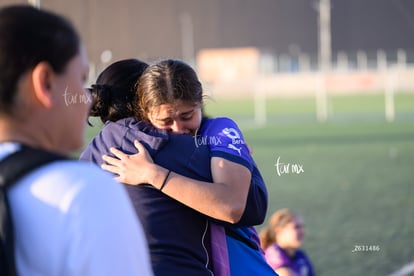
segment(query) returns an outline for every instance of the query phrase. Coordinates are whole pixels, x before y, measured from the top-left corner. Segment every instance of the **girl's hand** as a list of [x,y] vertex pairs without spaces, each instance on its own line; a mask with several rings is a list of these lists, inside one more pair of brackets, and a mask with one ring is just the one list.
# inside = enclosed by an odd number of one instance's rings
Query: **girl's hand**
[[152,184],[151,171],[154,166],[153,160],[143,145],[139,141],[135,140],[134,144],[138,151],[136,154],[129,155],[115,148],[110,148],[110,152],[116,156],[116,158],[105,155],[102,156],[103,160],[106,161],[106,164],[102,164],[101,168],[114,174],[119,175],[114,179],[120,182],[127,184],[135,185],[144,184]]

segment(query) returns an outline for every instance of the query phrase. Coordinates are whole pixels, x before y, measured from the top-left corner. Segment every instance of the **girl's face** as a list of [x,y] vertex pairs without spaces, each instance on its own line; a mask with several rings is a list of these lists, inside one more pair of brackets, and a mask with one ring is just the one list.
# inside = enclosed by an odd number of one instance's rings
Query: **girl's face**
[[147,114],[150,121],[156,128],[163,129],[176,133],[185,134],[189,134],[194,135],[200,126],[202,118],[201,104],[192,104],[186,103],[180,100],[176,100],[173,104],[165,104],[152,108],[148,114]]
[[291,222],[280,228],[276,229],[277,241],[279,245],[283,248],[290,248],[294,249],[299,248],[302,244],[302,243],[304,236],[304,227],[303,220],[299,217],[297,217]]

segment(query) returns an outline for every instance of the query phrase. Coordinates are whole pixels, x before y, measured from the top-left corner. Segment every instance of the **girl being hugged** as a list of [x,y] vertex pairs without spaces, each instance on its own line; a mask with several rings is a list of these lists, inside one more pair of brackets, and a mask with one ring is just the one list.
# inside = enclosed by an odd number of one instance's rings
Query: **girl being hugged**
[[[267,265],[261,252],[257,233],[253,227],[238,227],[234,225],[249,216],[252,212],[246,209],[246,202],[255,202],[254,207],[250,203],[248,208],[267,210],[267,195],[265,201],[250,199],[250,194],[267,194],[265,185],[237,124],[229,118],[206,118],[203,114],[203,89],[195,71],[187,64],[179,60],[167,59],[149,66],[140,77],[137,93],[137,107],[142,119],[147,121],[157,128],[174,133],[193,135],[192,143],[199,147],[208,147],[210,155],[211,174],[215,184],[195,180],[176,173],[154,163],[145,148],[137,141],[136,145],[139,153],[132,155],[127,155],[118,150],[112,148],[111,152],[118,158],[103,156],[106,163],[101,167],[118,175],[117,179],[121,182],[136,185],[149,183],[167,195],[188,206],[200,212],[218,220],[228,222],[224,225],[226,236],[231,275],[249,275],[249,268],[252,273],[258,275],[275,275],[271,268]],[[232,247],[237,248],[240,241],[246,246],[254,249],[245,255],[246,264],[252,264],[250,268],[240,265],[242,257]],[[261,180],[255,182],[263,182],[262,186],[250,186],[253,180]],[[252,188],[260,190],[260,193],[250,193]],[[252,257],[258,262],[251,262]]]

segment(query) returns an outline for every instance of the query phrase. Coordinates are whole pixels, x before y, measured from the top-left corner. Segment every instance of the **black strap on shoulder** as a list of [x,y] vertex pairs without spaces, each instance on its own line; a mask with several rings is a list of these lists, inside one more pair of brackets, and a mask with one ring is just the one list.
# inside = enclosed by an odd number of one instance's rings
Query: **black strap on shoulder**
[[8,156],[0,162],[0,275],[17,275],[16,272],[14,258],[14,247],[13,224],[10,214],[9,203],[7,197],[7,190],[19,179],[35,169],[54,161],[69,159],[67,157],[39,149],[32,148],[27,146],[22,146],[20,150]]

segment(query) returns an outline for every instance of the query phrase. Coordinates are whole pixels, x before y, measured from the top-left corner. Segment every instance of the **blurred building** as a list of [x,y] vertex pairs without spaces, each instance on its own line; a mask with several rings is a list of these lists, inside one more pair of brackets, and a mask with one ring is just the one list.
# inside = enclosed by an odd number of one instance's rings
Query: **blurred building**
[[[315,90],[325,89],[335,93],[368,92],[387,89],[414,90],[413,67],[406,64],[414,64],[414,0],[330,0],[331,54],[331,73],[322,79],[318,76],[319,64],[319,0],[115,0],[32,0],[26,1],[0,0],[0,6],[13,3],[30,3],[63,14],[72,20],[81,33],[89,54],[92,82],[103,68],[115,60],[134,57],[148,61],[169,57],[182,59],[195,67],[208,93],[222,96],[251,95],[259,91],[268,95],[313,95]],[[389,75],[386,70],[396,66],[400,69]]]
[[[181,58],[191,61],[201,49],[210,48],[256,47],[279,57],[285,55],[297,57],[302,53],[308,54],[311,59],[317,55],[318,43],[318,21],[317,0],[150,0],[74,0],[70,1],[58,0],[37,0],[41,8],[46,8],[62,13],[71,18],[81,31],[87,46],[91,61],[97,64],[101,63],[101,54],[105,52],[103,60],[110,58],[115,59],[134,57],[146,59],[156,59],[167,56]],[[334,60],[341,51],[354,56],[360,49],[373,56],[379,48],[395,56],[397,49],[414,50],[414,0],[331,0],[332,51]],[[0,6],[12,3],[27,3],[27,1],[0,0]]]

